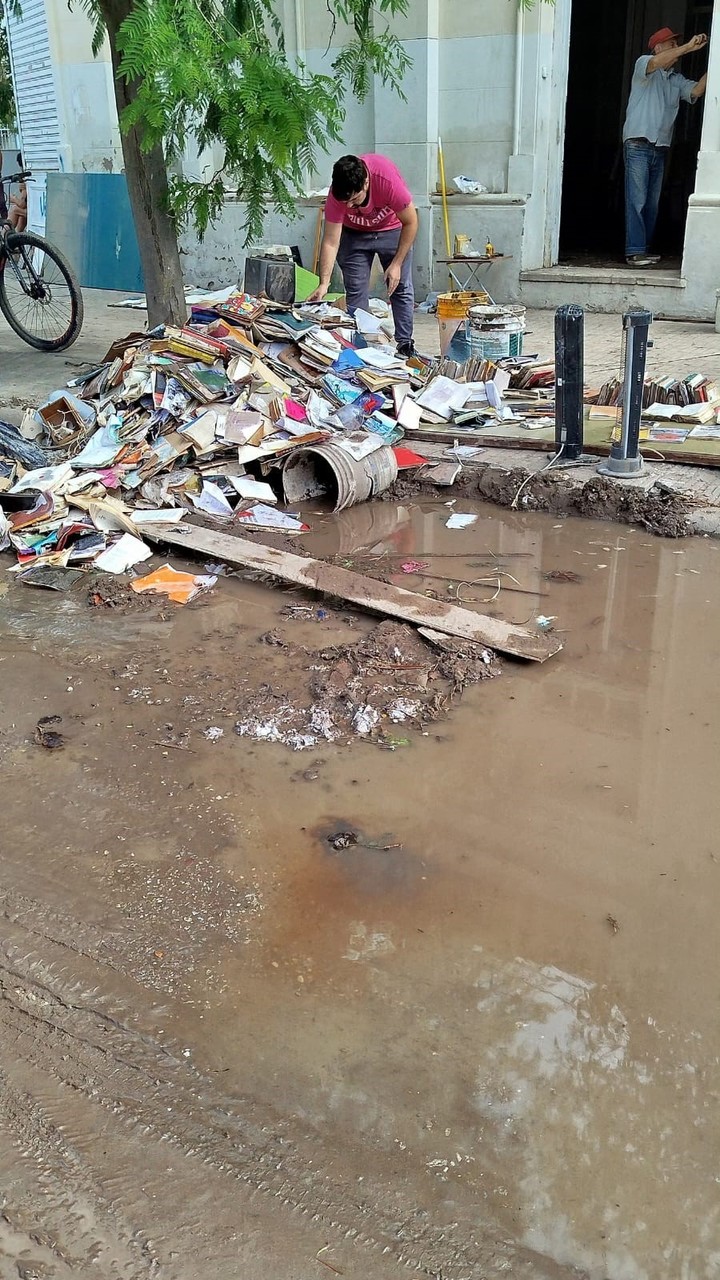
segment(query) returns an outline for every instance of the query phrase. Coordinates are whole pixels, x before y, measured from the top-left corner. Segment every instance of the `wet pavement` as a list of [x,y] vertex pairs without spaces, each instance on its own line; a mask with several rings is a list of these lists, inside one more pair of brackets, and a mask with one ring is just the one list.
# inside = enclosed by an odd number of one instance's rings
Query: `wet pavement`
[[[362,740],[301,752],[236,736],[238,690],[260,672],[293,694],[282,651],[258,644],[269,629],[310,652],[371,633],[375,620],[233,575],[188,607],[90,608],[84,589],[63,597],[0,580],[1,761],[4,776],[0,1043],[1,1275],[33,1276],[171,1277],[340,1275],[385,1280],[410,1266],[449,1280],[501,1275],[609,1280],[700,1280],[720,1274],[717,916],[720,895],[716,767],[720,722],[712,694],[720,663],[715,637],[719,545],[711,540],[659,541],[631,527],[508,513],[459,500],[479,520],[467,530],[447,530],[445,505],[375,503],[333,517],[314,515],[306,549],[365,570],[375,559],[399,583],[530,625],[543,614],[564,637],[564,652],[541,666],[504,661],[501,676],[467,688],[448,714],[391,751]],[[65,748],[47,752],[32,739],[38,718],[61,714]],[[359,842],[334,849],[327,836],[354,831]],[[404,560],[420,560],[430,578],[402,573]]]

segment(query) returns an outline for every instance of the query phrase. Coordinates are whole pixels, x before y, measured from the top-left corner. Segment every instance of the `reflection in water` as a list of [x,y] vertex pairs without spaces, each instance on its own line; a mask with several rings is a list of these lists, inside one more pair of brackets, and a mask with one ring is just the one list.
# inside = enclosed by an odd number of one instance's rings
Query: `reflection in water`
[[[357,507],[317,524],[306,545],[316,555],[354,555],[353,565],[362,571],[376,563],[396,584],[450,601],[459,598],[469,608],[532,627],[539,616],[553,617],[553,625],[565,640],[565,656],[548,664],[541,674],[547,716],[566,725],[567,734],[605,734],[612,739],[612,757],[624,777],[623,805],[634,816],[656,803],[657,783],[664,772],[671,787],[677,771],[663,741],[664,693],[685,663],[698,605],[685,603],[693,574],[705,574],[689,563],[702,550],[709,574],[715,567],[716,546],[694,542],[684,547],[653,540],[637,529],[500,512],[459,499],[452,508],[479,512],[478,522],[466,530],[447,530],[448,504],[402,506],[377,503],[378,525],[368,520],[367,508]],[[402,573],[403,557],[426,563],[428,576]],[[548,579],[553,571],[580,576],[581,582]],[[675,635],[678,643],[661,659],[661,652]],[[502,585],[496,600],[491,600],[497,581]]]
[[[720,730],[711,691],[720,677],[714,615],[719,547],[708,541],[661,542],[630,528],[502,512],[459,499],[452,509],[479,515],[468,530],[447,530],[447,505],[372,503],[332,516],[310,515],[309,552],[348,560],[361,571],[375,561],[398,584],[445,599],[493,594],[476,579],[501,578],[497,600],[477,608],[529,625],[543,613],[563,635],[565,651],[541,667],[506,663],[504,677],[470,691],[437,731],[390,755],[365,744],[347,753],[326,749],[312,781],[296,780],[298,762],[276,748],[248,750],[230,735],[171,760],[184,806],[196,795],[212,797],[232,834],[197,848],[240,884],[259,882],[264,908],[244,945],[224,947],[217,935],[194,938],[201,981],[190,976],[180,1029],[194,998],[204,1013],[197,1051],[215,1054],[238,1093],[265,1097],[272,1079],[273,1101],[361,1151],[369,1167],[377,1150],[391,1154],[417,1203],[440,1221],[490,1225],[596,1280],[707,1280],[720,1274],[717,971],[718,868],[716,838],[720,812],[715,774]],[[156,667],[177,662],[211,682],[220,667],[217,707],[231,706],[235,680],[246,679],[259,634],[274,626],[311,653],[338,627],[337,617],[300,624],[278,614],[286,595],[227,577],[209,595],[160,619],[95,613],[84,602],[12,586],[0,604],[3,650],[18,650],[17,637],[42,651],[121,647],[128,662],[151,650]],[[336,813],[360,831],[394,833],[402,852],[354,851],[333,858],[318,847],[317,829]],[[156,749],[149,770],[153,814],[167,769]],[[404,560],[424,561],[429,577],[401,573]],[[139,905],[163,921],[145,893]],[[132,852],[146,861],[140,837]]]
[[145,643],[163,638],[168,632],[168,623],[139,613],[124,615],[101,605],[94,607],[88,603],[88,589],[81,580],[69,594],[23,586],[13,579],[5,595],[0,592],[0,644],[5,636],[23,640],[37,650],[49,641],[55,641],[61,646],[104,647]]
[[312,523],[313,533],[308,544],[313,553],[321,557],[328,554],[349,555],[362,551],[402,550],[405,531],[411,532],[412,512],[405,506],[392,502],[375,502],[362,504],[324,517],[319,520],[310,516],[308,522]]
[[[488,961],[478,979],[481,1051],[475,1104],[480,1114],[500,1124],[508,1146],[522,1152],[518,1184],[523,1207],[523,1242],[562,1263],[582,1267],[596,1280],[648,1280],[657,1276],[711,1276],[718,1263],[718,1201],[716,1184],[707,1178],[703,1089],[694,1045],[679,1044],[655,1027],[651,1032],[652,1054],[639,1056],[627,1018],[602,989],[552,967],[539,967],[519,960],[501,967]],[[669,1100],[680,1093],[683,1099],[681,1114],[666,1111]],[[668,1260],[665,1270],[650,1261],[656,1251]]]
[[[718,1139],[715,1111],[720,1039],[707,1025],[709,975],[714,972],[718,883],[713,861],[719,808],[712,764],[720,744],[720,727],[706,697],[719,675],[716,646],[706,643],[705,613],[715,600],[719,547],[709,542],[661,543],[639,530],[494,512],[459,501],[454,509],[477,510],[481,518],[469,530],[446,530],[447,507],[411,508],[409,522],[373,548],[378,556],[426,560],[435,579],[394,577],[394,581],[449,598],[455,585],[502,569],[515,580],[486,611],[529,625],[539,613],[553,617],[566,645],[563,655],[539,669],[507,668],[508,677],[459,711],[428,775],[432,797],[426,841],[457,874],[456,849],[469,846],[483,907],[488,952],[477,979],[477,1026],[460,1017],[448,1032],[458,1056],[447,1068],[456,1088],[464,1075],[464,1052],[477,1052],[472,1104],[486,1132],[462,1122],[448,1096],[442,1117],[459,1148],[427,1160],[434,1177],[478,1180],[478,1195],[512,1202],[525,1244],[598,1280],[702,1280],[720,1274],[720,1196],[708,1153]],[[456,938],[465,933],[460,902],[470,898],[464,877],[449,894]],[[399,960],[379,953],[374,966],[389,975]],[[544,959],[499,959],[510,947]],[[580,576],[580,582],[547,579],[552,570]],[[447,1008],[441,983],[429,1010]],[[332,528],[312,535],[331,551]],[[451,964],[445,931],[442,959]],[[606,920],[619,919],[618,935]],[[362,927],[373,938],[371,918]]]

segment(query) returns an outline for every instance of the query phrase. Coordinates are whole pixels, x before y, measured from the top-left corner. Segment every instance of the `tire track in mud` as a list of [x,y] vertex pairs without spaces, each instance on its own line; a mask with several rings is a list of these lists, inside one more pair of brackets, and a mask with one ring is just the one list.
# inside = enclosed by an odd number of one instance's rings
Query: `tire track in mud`
[[[35,1162],[49,1185],[71,1190],[73,1200],[91,1205],[109,1250],[125,1257],[122,1280],[144,1280],[157,1272],[158,1258],[147,1236],[131,1225],[139,1206],[131,1175],[119,1169],[104,1187],[97,1171],[97,1131],[121,1154],[131,1135],[155,1154],[171,1148],[185,1156],[199,1195],[207,1193],[208,1177],[232,1178],[327,1230],[333,1236],[386,1255],[406,1267],[449,1280],[510,1274],[519,1280],[568,1280],[586,1273],[557,1265],[506,1240],[492,1241],[492,1225],[483,1228],[472,1192],[457,1186],[453,1203],[430,1185],[422,1208],[399,1186],[397,1168],[381,1151],[339,1150],[294,1118],[279,1117],[255,1101],[225,1094],[210,1075],[200,1073],[177,1044],[157,1038],[163,1010],[147,1006],[155,997],[126,973],[116,949],[100,931],[15,893],[3,905],[5,937],[0,945],[0,1064],[8,1052],[27,1076],[29,1088],[9,1087],[0,1115],[3,1126]],[[145,1194],[154,1197],[145,1180]]]
[[[131,1227],[120,1208],[109,1202],[92,1174],[92,1162],[79,1144],[65,1138],[64,1130],[78,1132],[81,1126],[71,1099],[61,1098],[62,1122],[55,1122],[49,1095],[40,1091],[36,1096],[26,1087],[16,1087],[5,1072],[0,1069],[0,1131],[5,1135],[5,1144],[0,1143],[0,1168],[5,1186],[12,1182],[14,1194],[5,1194],[0,1232],[0,1247],[17,1255],[29,1250],[40,1255],[41,1273],[62,1266],[61,1275],[75,1275],[90,1263],[99,1266],[106,1280],[144,1280],[156,1274],[159,1264],[147,1237]],[[23,1075],[28,1076],[28,1061],[22,1060]],[[41,1212],[36,1214],[38,1192]],[[18,1182],[24,1191],[17,1195]],[[28,1266],[28,1274],[37,1274]]]

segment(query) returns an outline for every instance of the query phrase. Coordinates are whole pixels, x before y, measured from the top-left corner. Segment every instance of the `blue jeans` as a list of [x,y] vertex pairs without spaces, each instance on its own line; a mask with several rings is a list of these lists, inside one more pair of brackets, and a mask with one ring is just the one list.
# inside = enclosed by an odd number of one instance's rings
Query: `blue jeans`
[[641,255],[648,252],[655,230],[668,148],[658,147],[644,139],[628,139],[624,144],[625,178],[625,256]]
[[[401,233],[399,229],[377,233],[357,231],[344,227],[342,231],[337,261],[342,273],[349,314],[354,315],[357,308],[368,310],[370,277],[373,260],[376,254],[384,271],[390,265],[396,253]],[[396,342],[401,345],[413,340],[413,327],[414,294],[412,276],[412,263],[413,255],[412,248],[404,260],[401,270],[401,280],[389,300],[393,316]]]

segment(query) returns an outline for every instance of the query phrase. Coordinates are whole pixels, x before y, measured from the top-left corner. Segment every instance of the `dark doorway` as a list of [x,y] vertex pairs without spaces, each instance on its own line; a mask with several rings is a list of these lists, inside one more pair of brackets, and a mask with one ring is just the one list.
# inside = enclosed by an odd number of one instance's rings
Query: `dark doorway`
[[[688,39],[698,32],[710,33],[712,0],[629,0],[605,0],[601,15],[580,0],[574,0],[571,25],[560,238],[560,262],[610,264],[624,259],[624,175],[622,149],[622,131],[633,68],[638,57],[647,51],[647,39],[655,30],[668,25]],[[694,191],[697,157],[701,138],[703,102],[694,106],[681,104],[668,163],[656,238],[657,252],[662,253],[667,267],[674,260],[679,268],[682,253],[689,195]],[[686,77],[697,80],[707,69],[707,49],[682,60],[678,67]]]

